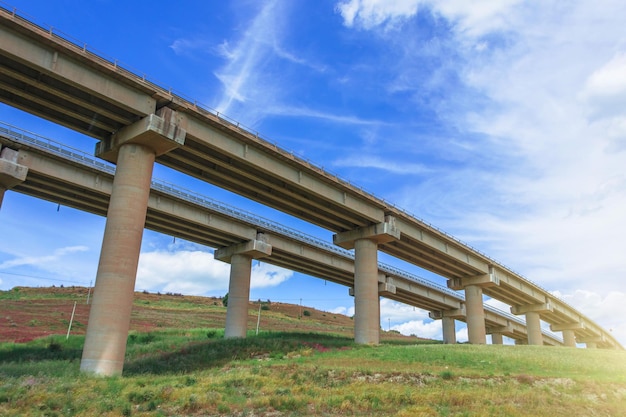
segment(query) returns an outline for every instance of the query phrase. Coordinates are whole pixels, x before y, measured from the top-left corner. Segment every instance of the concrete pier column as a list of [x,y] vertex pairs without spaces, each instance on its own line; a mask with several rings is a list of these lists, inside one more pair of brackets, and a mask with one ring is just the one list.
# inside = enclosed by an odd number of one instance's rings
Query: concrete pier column
[[469,343],[472,344],[486,344],[485,314],[483,304],[483,292],[481,287],[477,285],[469,285],[465,287],[465,297],[467,318],[466,319]]
[[433,311],[429,312],[429,317],[434,320],[442,320],[442,338],[444,344],[456,344],[456,324],[455,320],[458,319],[465,320],[466,314],[465,306],[460,302],[458,308],[453,310]]
[[6,191],[12,188],[21,182],[25,181],[28,170],[28,167],[18,164],[19,155],[18,151],[5,147],[0,150],[0,209],[2,206],[3,198]]
[[500,281],[496,274],[493,266],[489,266],[487,273],[473,276],[449,279],[447,282],[447,286],[452,289],[457,290],[463,289],[465,293],[465,308],[466,316],[465,320],[467,325],[469,344],[486,344],[485,312],[483,302],[483,288],[489,287],[498,286]]
[[377,253],[378,247],[376,242],[366,239],[360,239],[355,242],[355,275],[354,284],[355,306],[355,314],[354,318],[355,326],[355,342],[363,344],[378,344],[380,335],[380,310],[378,288],[378,264]]
[[89,321],[81,363],[80,371],[109,376],[118,375],[122,372],[131,314],[138,261],[146,215],[150,185],[155,155],[151,149],[143,145],[125,144],[119,148],[118,162],[112,190],[92,303],[90,310]]
[[456,344],[456,336],[455,319],[451,317],[442,317],[443,344]]
[[540,319],[540,315],[538,312],[530,311],[526,313],[526,322],[528,338],[528,345],[543,345],[543,337],[541,329]]
[[101,252],[80,369],[84,372],[105,376],[118,375],[122,373],[134,294],[134,287],[150,189],[151,177],[156,156],[175,148],[184,143],[185,132],[176,122],[176,113],[167,108],[162,108],[158,115],[152,114],[137,122],[120,130],[114,135],[98,144],[96,151],[97,155],[117,164],[108,210]]
[[271,255],[272,247],[266,240],[263,234],[257,234],[256,238],[247,242],[219,249],[215,251],[215,259],[230,263],[231,265],[227,311],[225,329],[225,338],[245,338],[247,331],[248,309],[249,304],[252,261],[253,258],[260,258]]
[[576,347],[576,338],[574,330],[564,330],[562,331],[564,346],[571,347]]
[[528,343],[530,345],[543,345],[543,336],[541,328],[541,320],[540,313],[550,312],[553,310],[553,306],[547,298],[546,301],[542,303],[513,306],[511,308],[511,313],[517,315],[525,314],[526,318],[526,327]]
[[355,314],[354,318],[355,328],[355,342],[362,344],[378,344],[380,339],[380,319],[378,257],[378,244],[400,239],[400,232],[395,225],[395,218],[386,215],[384,222],[333,235],[334,243],[346,249],[355,249],[355,275],[354,280]]
[[224,338],[245,338],[247,330],[248,308],[249,301],[252,257],[248,255],[240,254],[234,254],[231,259],[231,269],[229,286],[228,301]]
[[503,334],[501,333],[493,333],[491,334],[492,344],[495,345],[502,345],[503,343]]

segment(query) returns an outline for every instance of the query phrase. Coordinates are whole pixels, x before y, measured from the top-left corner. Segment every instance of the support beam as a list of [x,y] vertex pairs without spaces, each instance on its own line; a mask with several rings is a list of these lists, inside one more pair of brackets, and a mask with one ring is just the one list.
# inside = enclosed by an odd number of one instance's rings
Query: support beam
[[442,328],[443,344],[456,344],[456,336],[455,319],[452,317],[442,317]]
[[483,302],[483,288],[497,286],[500,281],[494,270],[493,266],[489,266],[489,273],[470,277],[456,278],[450,279],[446,282],[448,287],[455,290],[465,289],[466,320],[469,342],[471,344],[486,344],[485,314]]
[[577,339],[577,342],[581,343],[585,343],[587,349],[595,349],[599,347],[599,345],[604,344],[606,341],[604,337],[602,336],[593,336],[589,337],[586,337]]
[[[153,142],[168,142],[181,143],[184,139],[184,130],[175,128],[174,133],[169,129],[161,130],[156,126],[141,120],[137,126],[131,125],[119,133],[124,140],[116,142],[115,157],[117,164],[108,210],[94,293],[80,368],[83,372],[106,376],[120,375],[122,371],[130,321],[138,262],[147,209],[152,173],[155,159],[160,148],[154,149],[149,145]],[[133,137],[125,136],[125,132],[135,132],[138,136],[154,138],[149,141],[135,141]],[[155,120],[156,115],[150,115],[150,119]],[[136,128],[143,127],[145,131]]]
[[466,320],[468,333],[469,344],[486,344],[485,315],[483,304],[483,295],[482,288],[478,285],[469,285],[465,287],[465,302],[467,315]]
[[543,336],[541,330],[541,325],[540,314],[537,312],[530,311],[526,313],[526,320],[528,343],[530,345],[536,345],[540,346],[543,345]]
[[576,347],[576,336],[574,330],[563,330],[562,332],[563,338],[563,342],[564,346],[569,347]]
[[429,317],[434,320],[442,319],[442,328],[443,344],[456,344],[456,334],[455,319],[464,319],[466,316],[465,306],[462,306],[462,308],[453,310],[435,311],[429,312]]
[[28,167],[18,164],[19,155],[18,151],[5,147],[0,150],[0,208],[2,207],[2,203],[5,191],[10,189],[22,182],[25,181],[28,170]]
[[395,225],[395,218],[387,216],[384,222],[334,235],[333,240],[335,244],[347,249],[354,248],[355,254],[354,266],[355,270],[354,286],[355,308],[355,343],[378,345],[380,338],[380,313],[378,267],[378,244],[386,243],[400,238],[400,232]]
[[526,322],[528,342],[529,345],[536,345],[540,346],[543,345],[543,337],[541,329],[541,318],[540,313],[551,312],[554,310],[549,300],[546,300],[546,302],[526,305],[511,306],[511,313],[516,315],[525,314],[526,318]]
[[360,239],[355,242],[355,276],[354,283],[355,305],[355,342],[362,344],[378,344],[380,335],[380,307],[378,289],[378,274],[377,245],[374,241],[367,239]]
[[229,247],[218,249],[215,253],[215,259],[226,262],[230,262],[231,266],[225,332],[225,338],[245,338],[247,330],[248,308],[250,292],[250,287],[252,259],[256,259],[271,255],[272,249],[271,245],[267,243],[263,234],[258,234],[256,240],[251,241]]

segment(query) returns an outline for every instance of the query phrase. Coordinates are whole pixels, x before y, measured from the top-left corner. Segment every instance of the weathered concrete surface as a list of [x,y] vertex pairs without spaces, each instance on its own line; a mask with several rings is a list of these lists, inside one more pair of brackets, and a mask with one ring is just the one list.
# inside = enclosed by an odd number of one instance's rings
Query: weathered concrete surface
[[153,151],[144,145],[127,144],[120,147],[117,167],[108,212],[89,321],[81,363],[81,371],[105,376],[118,375],[122,372],[132,306],[136,275],[150,189],[150,185],[155,155]]
[[6,191],[12,188],[26,179],[28,168],[18,163],[19,154],[18,151],[5,147],[0,150],[0,209],[2,206],[3,198]]
[[265,237],[260,233],[255,240],[228,247],[218,249],[215,253],[215,259],[230,262],[231,266],[225,332],[225,338],[245,338],[247,330],[248,308],[250,291],[252,258],[257,259],[271,255],[272,249],[271,245],[265,241]]

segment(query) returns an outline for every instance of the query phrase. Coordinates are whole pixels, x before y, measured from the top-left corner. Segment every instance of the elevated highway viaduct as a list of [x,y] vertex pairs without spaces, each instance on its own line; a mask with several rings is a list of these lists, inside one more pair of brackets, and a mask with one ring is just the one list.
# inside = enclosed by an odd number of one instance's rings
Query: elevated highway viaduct
[[[352,253],[287,227],[155,180],[152,184],[146,221],[146,228],[218,249],[216,256],[226,260],[239,248],[257,244],[256,255],[266,262],[352,288],[354,281],[354,257]],[[24,174],[14,181],[12,190],[99,215],[106,215],[113,183],[115,167],[57,143],[36,138],[21,131],[0,127],[0,145],[6,158],[11,153]],[[431,317],[453,323],[444,325],[444,340],[448,343],[455,343],[454,319],[466,321],[464,297],[456,292],[390,266],[378,264],[379,295],[430,311]],[[525,323],[517,317],[486,306],[485,325],[496,341],[501,343],[502,334],[522,343],[528,341]],[[228,327],[226,331],[240,337],[245,336],[246,326],[245,322]],[[550,345],[561,345],[562,341],[551,333],[543,331],[544,343]],[[239,314],[232,315],[247,317],[247,305],[249,294],[244,293],[241,298],[246,301]],[[239,287],[246,288],[250,280],[249,272]],[[230,302],[228,309],[237,310],[237,302]]]
[[[464,291],[470,343],[486,343],[483,293],[510,305],[512,313],[525,315],[530,344],[542,344],[541,319],[562,332],[569,344],[589,320],[580,321],[581,314],[543,289],[483,254],[390,204],[265,141],[256,134],[154,83],[59,36],[55,32],[35,25],[11,11],[0,9],[0,101],[98,139],[96,155],[117,164],[116,181],[111,197],[96,286],[103,299],[117,299],[121,312],[129,312],[141,238],[140,227],[145,221],[153,163],[157,162],[290,214],[334,232],[336,245],[355,250],[355,340],[360,343],[378,343],[378,321],[370,308],[378,299],[377,252],[382,251],[447,278],[450,288]],[[83,363],[85,372],[99,362],[94,335],[105,310],[92,307]],[[599,327],[589,344],[620,346],[607,331]],[[116,330],[118,343],[126,337],[123,326]],[[129,261],[124,263],[116,261],[121,257]]]

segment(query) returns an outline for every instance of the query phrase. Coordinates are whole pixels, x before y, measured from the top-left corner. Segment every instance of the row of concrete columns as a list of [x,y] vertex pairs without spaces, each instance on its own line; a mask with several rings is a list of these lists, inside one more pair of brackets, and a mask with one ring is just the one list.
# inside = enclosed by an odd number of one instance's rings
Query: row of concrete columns
[[[138,262],[146,216],[153,166],[157,156],[184,144],[185,133],[175,111],[165,108],[123,129],[108,139],[99,143],[96,152],[101,157],[117,164],[107,216],[95,287],[81,364],[81,371],[102,375],[119,375],[122,371],[129,327]],[[379,276],[378,267],[378,245],[401,238],[393,217],[386,217],[382,223],[337,234],[333,239],[335,244],[355,251],[354,295],[355,299],[355,342],[363,344],[379,344],[380,330]],[[262,235],[256,235],[248,242],[217,250],[214,258],[231,263],[228,306],[225,330],[226,337],[246,337],[252,260],[271,255],[271,246]],[[451,280],[449,287],[465,291],[465,311],[469,340],[473,344],[486,344],[485,316],[482,287],[498,284],[492,273],[462,280]],[[4,192],[25,179],[27,169],[18,164],[18,152],[4,147],[0,160],[0,207]],[[518,309],[518,313],[525,313],[528,325],[529,344],[541,344],[540,314],[544,305]],[[444,343],[456,343],[455,328],[455,317],[460,317],[460,311],[442,316]],[[563,328],[566,344],[574,343],[573,329]],[[502,335],[496,332],[491,335],[493,343],[501,343]]]

